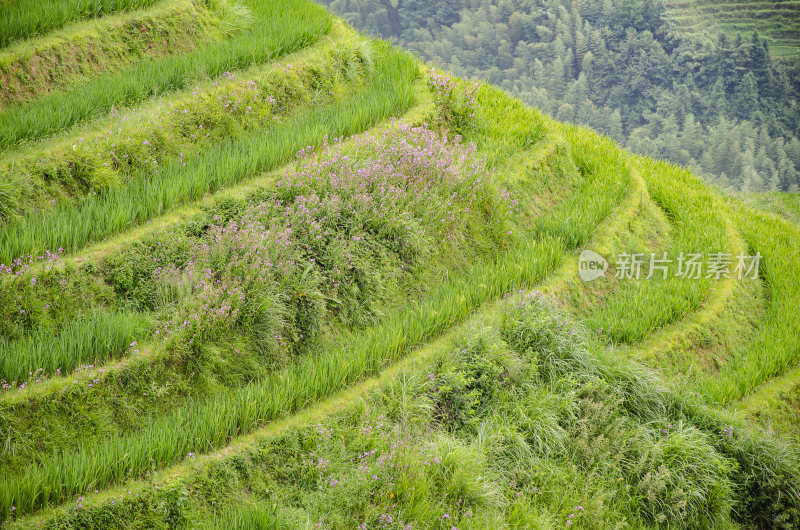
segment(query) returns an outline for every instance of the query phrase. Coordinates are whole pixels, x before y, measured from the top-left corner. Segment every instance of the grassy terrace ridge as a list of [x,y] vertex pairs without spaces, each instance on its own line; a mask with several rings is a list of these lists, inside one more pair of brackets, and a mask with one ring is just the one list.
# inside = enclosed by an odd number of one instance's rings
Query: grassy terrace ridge
[[[272,171],[247,180],[238,185],[221,190],[194,203],[190,203],[148,223],[109,239],[75,254],[66,256],[58,262],[57,266],[70,267],[79,267],[92,263],[98,263],[128,247],[145,241],[161,231],[170,230],[190,222],[205,212],[227,202],[243,200],[262,189],[273,186],[278,179],[291,166],[287,165]],[[140,361],[150,362],[157,353],[152,351],[152,344],[141,344],[138,355],[130,355],[116,362],[107,362],[79,373],[68,374],[58,377],[50,377],[40,384],[27,385],[23,388],[6,392],[0,394],[0,401],[5,404],[17,404],[28,400],[51,399],[53,395],[65,392],[76,381],[83,385],[96,381],[100,382],[111,374],[121,374]],[[410,124],[421,125],[431,112],[431,102],[428,93],[419,86],[420,92],[415,96],[416,104],[397,119]],[[385,122],[377,125],[369,131],[378,132],[388,126]],[[43,273],[44,267],[31,267],[34,274]]]
[[800,426],[796,420],[798,407],[800,407],[800,366],[779,377],[768,381],[740,400],[732,402],[728,408],[734,411],[745,414],[747,418],[754,422],[762,428],[787,438],[800,438]]
[[130,106],[153,96],[187,87],[199,80],[263,63],[311,44],[328,31],[332,18],[323,8],[306,0],[248,0],[242,3],[252,14],[253,20],[246,30],[223,42],[208,44],[186,54],[169,56],[142,61],[128,71],[103,75],[70,90],[55,92],[26,104],[11,106],[4,111],[0,123],[0,151],[20,143],[44,137],[73,126],[83,121],[102,116],[118,106]]
[[[376,59],[374,70],[365,85],[348,98],[310,109],[301,110],[270,127],[227,140],[214,151],[204,151],[185,158],[173,159],[152,174],[150,168],[138,172],[126,184],[86,198],[75,204],[69,204],[3,225],[0,241],[0,263],[11,263],[17,257],[59,248],[71,253],[92,241],[98,241],[132,227],[183,203],[238,182],[247,177],[269,170],[286,161],[302,148],[319,143],[325,137],[339,137],[360,131],[397,112],[407,109],[412,104],[412,87],[417,68],[406,55],[391,50],[384,50],[384,55]],[[191,179],[181,179],[187,173],[193,174]]]
[[[241,417],[245,424],[233,426],[235,433],[247,428],[248,423],[264,414],[270,417],[289,407],[293,409],[300,407],[307,401],[318,399],[341,385],[375,369],[388,359],[395,358],[408,348],[442,331],[468,314],[475,306],[488,298],[496,297],[512,288],[520,282],[533,283],[551,268],[561,246],[552,236],[566,235],[559,226],[568,226],[561,223],[548,223],[543,216],[538,232],[543,239],[539,244],[526,243],[508,254],[506,266],[503,262],[476,266],[464,279],[456,279],[429,294],[428,301],[415,308],[402,312],[368,334],[359,336],[352,345],[348,344],[319,359],[310,358],[291,368],[275,381],[293,381],[299,395],[274,394],[275,403],[259,412],[252,410]],[[582,234],[591,233],[589,227],[608,215],[612,202],[596,202],[597,192],[586,186],[582,194],[593,194],[595,205],[605,205],[592,210],[593,216],[584,216],[579,223],[571,225]],[[285,384],[273,385],[267,380],[242,389],[242,404],[251,403],[251,392],[270,394],[280,388],[287,388]],[[225,398],[216,405],[199,403],[192,409],[201,415],[229,399]],[[329,383],[319,374],[339,374]],[[146,430],[130,439],[147,439]],[[583,234],[569,238],[575,244],[581,242]],[[499,96],[496,92],[487,92],[485,97],[490,100]],[[206,443],[216,446],[222,441],[210,439]],[[522,131],[522,142],[527,143],[528,132]],[[509,141],[507,136],[499,142],[501,151],[503,143]],[[164,428],[174,420],[165,419],[163,423]],[[113,474],[101,480],[117,480]],[[25,481],[13,481],[20,486],[30,481]],[[362,355],[352,355],[355,347]],[[123,437],[117,443],[128,444]],[[200,440],[188,441],[195,446]],[[309,377],[307,386],[301,382]],[[561,209],[556,215],[565,215]],[[264,404],[269,403],[258,398]]]
[[72,22],[86,19],[99,17],[110,14],[149,7],[159,0],[112,0],[108,1],[94,0],[46,0],[42,1],[30,0],[4,0],[0,5],[0,48],[5,47],[16,41],[38,36],[60,28]]
[[[552,308],[526,293],[484,308],[462,324],[372,378],[340,392],[285,419],[270,424],[207,456],[190,454],[181,463],[150,479],[130,481],[119,487],[80,498],[75,507],[63,507],[20,520],[15,528],[39,527],[54,528],[76,524],[95,526],[110,522],[160,527],[166,524],[197,525],[210,519],[207,528],[243,527],[262,519],[264,528],[286,525],[306,510],[311,510],[302,520],[315,516],[335,527],[347,521],[384,518],[387,507],[421,521],[435,520],[447,512],[453,523],[496,524],[498,501],[509,503],[501,513],[514,521],[523,516],[529,527],[555,526],[558,519],[635,521],[645,527],[658,520],[701,521],[710,525],[734,526],[717,495],[742,502],[749,493],[731,488],[693,498],[687,511],[677,510],[651,499],[643,504],[599,503],[592,499],[595,478],[583,477],[571,483],[567,499],[558,499],[558,454],[564,441],[548,409],[565,397],[536,393],[537,399],[516,401],[517,421],[523,422],[516,445],[507,446],[510,423],[485,420],[486,411],[506,410],[491,385],[515,385],[523,382],[597,385],[596,379],[609,384],[600,397],[616,398],[622,414],[666,433],[645,442],[670,447],[673,460],[665,466],[712,465],[683,479],[696,482],[694,487],[711,488],[730,471],[707,452],[731,463],[739,461],[752,487],[765,480],[794,495],[790,480],[797,480],[796,455],[780,454],[770,438],[752,434],[739,418],[709,410],[663,386],[651,374],[608,353],[594,356],[584,350],[595,338],[582,330],[577,336],[568,317],[554,318]],[[445,483],[429,483],[421,469],[405,480],[365,481],[367,506],[353,507],[340,495],[332,494],[345,505],[334,509],[324,501],[336,485],[361,484],[357,476],[343,477],[335,442],[355,443],[356,461],[363,472],[364,457],[378,452],[378,466],[366,465],[370,473],[381,473],[381,448],[371,436],[412,429],[422,414],[435,414],[436,388],[450,398],[459,396],[458,375],[477,377],[477,410],[469,412],[450,404],[465,415],[444,420],[451,430],[444,430],[441,419],[425,424],[434,437],[415,465],[443,464]],[[503,441],[492,452],[501,458],[482,462],[482,481],[470,482],[475,446],[444,443],[453,430],[463,437],[482,436],[480,448]],[[518,451],[528,443],[549,455],[534,461],[547,469],[531,477],[513,464],[531,453],[516,453],[516,458],[503,458],[513,446]],[[523,346],[529,340],[539,340],[538,354],[532,358],[541,373],[521,371],[499,344],[511,344],[516,352],[534,354]],[[309,483],[284,470],[319,455],[325,473]],[[252,487],[274,471],[280,485],[304,492],[301,498]],[[608,472],[597,466],[601,459],[615,454],[613,449],[599,449],[599,454],[571,453],[602,475]],[[496,480],[499,467],[510,488],[498,497],[480,489]],[[637,484],[636,472],[623,464],[623,478],[634,487],[647,487],[647,481]],[[601,432],[610,426],[582,407],[579,416],[596,421]],[[752,513],[738,513],[739,522],[765,523]],[[456,506],[420,508],[438,497]],[[731,425],[731,435],[720,438],[712,435],[723,425]],[[540,423],[532,441],[528,441],[532,416]],[[414,461],[399,458],[409,465],[389,466],[401,474]],[[410,437],[391,446],[416,445],[415,438]],[[513,508],[518,502],[525,503],[524,515]],[[494,384],[483,370],[496,370]],[[503,343],[495,342],[495,330],[502,332]],[[213,506],[205,497],[215,491]],[[706,431],[713,436],[692,438]],[[176,496],[182,501],[169,509]]]
[[666,3],[668,16],[674,21],[677,30],[697,34],[705,38],[714,38],[719,30],[730,34],[758,32],[770,40],[770,53],[776,58],[796,58],[800,48],[800,3],[792,0],[781,2],[770,2],[759,0],[730,2],[714,1],[697,2],[693,0],[670,0]]
[[763,318],[750,341],[742,348],[734,353],[733,358],[723,366],[718,375],[698,381],[697,390],[715,401],[725,404],[742,398],[766,381],[782,375],[800,363],[800,319],[793,309],[798,299],[800,286],[796,279],[798,250],[794,242],[800,235],[797,225],[771,215],[753,210],[736,201],[731,201],[731,207],[749,248],[763,256],[759,274],[767,286],[769,305]]
[[[147,219],[165,213],[173,207],[237,183],[286,163],[298,150],[320,143],[324,138],[345,136],[362,131],[390,116],[404,112],[412,105],[417,66],[404,54],[387,48],[376,58],[371,80],[353,94],[326,105],[304,110],[271,128],[248,135],[223,147],[194,166],[192,158],[173,164],[171,174],[169,166],[156,176],[140,180],[138,186],[129,186],[94,201],[98,206],[86,213],[85,202],[80,205],[83,209],[72,210],[76,220],[81,216],[94,215],[94,220],[85,225],[97,241],[133,226],[133,221]],[[37,367],[20,365],[19,370],[1,374],[3,379],[10,381],[11,374],[24,373]],[[119,223],[114,227],[97,223],[108,219],[108,212],[115,212]],[[126,197],[131,209],[127,217],[119,217],[125,210],[119,206]],[[177,182],[175,174],[194,174],[193,180]],[[150,210],[142,210],[142,198],[151,197]],[[165,184],[170,181],[180,186],[167,194]],[[65,373],[78,366],[73,362],[60,366]],[[49,217],[57,222],[63,223],[64,212]],[[75,226],[61,225],[74,233]],[[69,251],[80,247],[66,246]],[[85,237],[82,243],[93,240]]]
[[186,52],[208,42],[228,37],[247,26],[249,19],[248,12],[224,1],[208,5],[196,0],[162,0],[148,9],[107,17],[93,21],[77,23],[45,37],[30,40],[0,50],[0,110],[10,104],[26,102],[58,89],[64,89],[101,73],[119,70],[147,57],[154,57]]
[[[121,341],[115,355],[86,359],[86,352],[79,349],[83,344],[66,343],[74,353],[84,355],[84,363],[92,362],[93,368],[81,368],[77,373],[68,373],[65,366],[78,366],[75,362],[65,365],[63,356],[58,364],[40,363],[35,351],[25,352],[15,361],[38,360],[22,371],[34,370],[39,379],[38,366],[51,365],[45,372],[51,376],[40,383],[32,381],[21,388],[4,392],[0,397],[4,429],[13,426],[18,435],[10,442],[15,448],[13,452],[31,452],[24,441],[29,433],[37,448],[42,446],[63,448],[77,445],[82,422],[62,424],[59,415],[80,406],[92,411],[89,423],[96,422],[92,430],[109,432],[106,418],[112,418],[113,429],[131,430],[141,426],[137,423],[130,424],[120,419],[129,412],[131,403],[140,414],[156,415],[155,401],[142,398],[142,391],[171,397],[171,404],[175,406],[186,398],[182,389],[195,387],[201,391],[189,393],[197,397],[207,397],[220,388],[191,379],[187,373],[176,378],[175,361],[181,355],[161,342],[147,341],[132,348],[127,343],[142,336],[152,336],[152,326],[148,326],[148,335],[140,332]],[[253,194],[275,186],[284,168],[259,177],[205,199],[202,204],[184,207],[180,218],[171,216],[147,226],[147,233],[128,234],[104,246],[101,255],[94,252],[67,258],[68,265],[108,258],[146,241],[169,227],[175,231],[204,217],[204,211],[217,209],[236,200],[246,200]],[[88,340],[101,340],[102,333],[118,333],[108,324],[111,317],[118,319],[122,330],[128,330],[146,317],[135,313],[124,315],[99,314],[104,323]],[[420,122],[428,115],[429,107],[425,94],[421,94],[420,103],[403,115],[402,119],[408,123]],[[95,312],[85,319],[79,318],[74,325],[69,323],[67,331],[95,320]],[[20,349],[38,341],[35,336],[10,344]],[[394,125],[383,123],[370,132],[377,134]],[[42,348],[55,359],[60,351]],[[116,362],[103,362],[126,354],[124,358]],[[5,464],[10,453],[5,453],[0,460]],[[54,376],[56,367],[60,368],[60,376]],[[156,389],[164,378],[164,388]],[[230,363],[226,369],[234,370]],[[176,395],[169,394],[176,389]]]
[[235,436],[248,433],[261,424],[299,410],[368,375],[375,373],[388,362],[398,360],[411,348],[421,344],[441,333],[467,316],[481,303],[527,284],[534,284],[552,269],[558,256],[558,245],[544,243],[506,255],[497,263],[476,267],[462,280],[453,282],[433,291],[421,304],[392,317],[381,326],[367,331],[341,348],[316,358],[309,358],[276,375],[211,401],[197,403],[146,426],[133,436],[114,438],[105,443],[27,467],[21,475],[0,479],[0,509],[8,517],[13,506],[24,512],[55,502],[59,503],[89,488],[104,487],[134,475],[141,476],[155,464],[159,468],[174,462],[191,452],[201,453],[225,445]]
[[159,165],[195,153],[211,143],[271,126],[274,122],[303,107],[325,102],[337,92],[352,88],[371,68],[372,46],[336,22],[324,38],[303,49],[284,56],[278,61],[226,74],[197,84],[190,88],[150,100],[132,108],[117,110],[105,118],[89,122],[54,137],[32,143],[6,154],[0,162],[0,172],[5,200],[0,207],[0,222],[5,222],[80,200],[87,195],[100,192],[130,179],[136,173],[154,173]]

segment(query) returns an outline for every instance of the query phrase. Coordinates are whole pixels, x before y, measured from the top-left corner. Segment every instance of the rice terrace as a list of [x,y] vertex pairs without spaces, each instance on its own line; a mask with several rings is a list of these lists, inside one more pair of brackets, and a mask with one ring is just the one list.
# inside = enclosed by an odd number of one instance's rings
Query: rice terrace
[[[0,0],[0,528],[262,528],[393,529],[606,528],[799,529],[800,521],[800,207],[797,190],[745,193],[708,184],[685,166],[636,154],[598,131],[557,120],[487,81],[466,79],[392,41],[369,35],[312,0]],[[393,8],[415,16],[430,3],[433,18],[485,5],[491,15],[520,8],[526,0],[384,0],[371,20],[392,20]],[[638,9],[652,0],[606,0],[604,9]],[[569,14],[568,1],[547,0],[546,5]],[[521,17],[538,35],[548,29]],[[783,160],[793,157],[788,137]]]

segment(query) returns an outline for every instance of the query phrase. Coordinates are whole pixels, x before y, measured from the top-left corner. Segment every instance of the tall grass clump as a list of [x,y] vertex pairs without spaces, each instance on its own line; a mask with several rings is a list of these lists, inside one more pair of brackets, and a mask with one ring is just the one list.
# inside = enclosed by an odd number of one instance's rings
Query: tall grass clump
[[305,47],[317,40],[329,30],[332,19],[325,9],[307,0],[247,0],[244,4],[253,14],[253,23],[245,30],[225,41],[208,44],[188,53],[141,61],[131,69],[101,76],[73,89],[53,93],[23,105],[11,106],[3,112],[0,122],[0,151],[13,145],[52,134],[81,122],[107,113],[115,107],[132,105],[157,95],[187,87],[201,79],[217,77],[227,71],[234,71],[273,60],[277,57]]
[[453,79],[450,74],[430,71],[427,77],[427,84],[434,96],[434,103],[437,108],[436,121],[438,126],[455,134],[464,134],[474,124],[476,99],[478,94],[479,84],[475,82],[469,82],[465,80],[460,84]]
[[100,195],[91,195],[76,205],[69,204],[5,225],[0,233],[0,263],[10,263],[14,258],[38,252],[32,249],[62,248],[68,251],[77,250],[90,241],[98,241],[163,213],[175,206],[202,196],[274,168],[307,146],[318,144],[327,136],[336,137],[357,133],[384,119],[410,107],[413,102],[413,82],[416,77],[417,67],[412,58],[405,53],[386,47],[375,64],[375,72],[367,84],[348,97],[329,104],[301,111],[265,130],[260,130],[224,141],[219,146],[161,166],[156,174],[142,173],[123,186],[115,187]]
[[442,138],[424,127],[393,124],[379,134],[366,134],[301,151],[298,160],[275,185],[275,191],[261,189],[239,202],[227,201],[187,226],[187,236],[170,231],[109,261],[107,277],[120,294],[145,310],[160,309],[164,314],[163,337],[177,333],[195,347],[240,328],[250,329],[269,352],[288,344],[293,353],[304,352],[322,330],[324,321],[359,327],[376,321],[383,307],[429,271],[463,267],[473,258],[502,249],[512,237],[514,202],[488,181],[483,161],[475,155],[475,147]]
[[42,1],[26,0],[10,0],[0,3],[0,48],[7,46],[12,42],[37,36],[62,27],[72,22],[85,19],[98,18],[108,14],[145,8],[154,4],[158,0],[46,0]]
[[135,340],[145,335],[149,326],[148,319],[139,314],[126,312],[111,312],[96,310],[69,323],[58,331],[48,328],[40,328],[16,340],[0,339],[0,378],[5,386],[47,376],[64,375],[83,365],[98,364],[121,355],[135,346]]
[[[573,384],[587,384],[596,393],[598,379],[604,382],[613,392],[601,400],[612,403],[611,409],[624,410],[627,415],[646,425],[659,425],[668,439],[681,426],[702,433],[703,443],[723,458],[716,471],[685,462],[686,472],[714,473],[717,477],[699,475],[711,490],[703,497],[688,497],[681,503],[683,511],[694,503],[703,526],[712,526],[702,504],[714,500],[709,494],[723,495],[717,508],[730,510],[733,520],[758,527],[793,528],[800,522],[800,474],[798,464],[800,454],[790,445],[753,430],[731,414],[706,406],[697,396],[674,390],[666,386],[652,372],[611,352],[605,353],[595,340],[551,302],[533,297],[534,303],[525,302],[505,320],[503,335],[515,349],[538,353],[538,371],[551,385],[566,378]],[[667,500],[672,493],[665,489],[663,496],[647,497],[652,501]],[[687,452],[682,458],[693,459],[697,456]],[[674,478],[681,481],[691,476]],[[596,348],[599,354],[590,353]]]

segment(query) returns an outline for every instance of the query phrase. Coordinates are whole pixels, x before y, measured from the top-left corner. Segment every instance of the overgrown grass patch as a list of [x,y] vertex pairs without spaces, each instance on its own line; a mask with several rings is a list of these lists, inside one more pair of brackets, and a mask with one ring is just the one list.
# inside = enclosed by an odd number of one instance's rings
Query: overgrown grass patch
[[91,241],[97,241],[143,222],[176,206],[273,168],[286,161],[302,148],[320,143],[326,136],[335,137],[353,134],[406,109],[413,103],[413,85],[418,68],[411,58],[402,52],[384,46],[376,62],[374,73],[364,86],[348,97],[315,108],[299,111],[271,128],[224,140],[215,150],[207,150],[160,166],[157,173],[141,172],[124,185],[108,189],[105,193],[89,196],[75,205],[69,204],[5,225],[0,236],[0,262],[9,263],[16,257],[49,248],[62,248],[68,251],[79,249]]
[[[740,523],[790,528],[797,518],[795,453],[783,452],[772,438],[734,429],[721,431],[690,402],[659,387],[652,375],[628,362],[591,352],[600,346],[591,334],[537,295],[524,294],[504,303],[500,325],[479,322],[460,331],[452,342],[345,406],[313,423],[286,428],[279,435],[257,437],[248,444],[206,459],[187,454],[179,474],[157,479],[130,495],[124,492],[78,508],[63,509],[43,520],[44,527],[97,526],[112,520],[155,527],[200,525],[209,528],[236,528],[262,521],[266,528],[294,528],[303,520],[322,527],[408,525],[415,527],[518,525],[527,528],[615,526],[728,528]],[[768,490],[775,505],[754,503],[745,484],[776,485],[778,490]]]
[[236,71],[253,65],[265,63],[287,53],[306,47],[324,35],[330,29],[331,17],[323,8],[307,0],[248,0],[242,4],[253,14],[253,21],[248,29],[227,40],[202,46],[188,53],[141,61],[131,69],[101,76],[70,90],[53,93],[23,105],[12,106],[4,111],[0,123],[0,151],[17,144],[50,135],[84,121],[104,115],[119,106],[134,106],[145,99],[186,87],[204,78],[214,78],[228,71]]
[[37,36],[62,27],[71,22],[84,19],[95,18],[114,13],[144,8],[153,4],[158,0],[113,0],[104,2],[100,0],[71,0],[67,1],[55,0],[38,1],[30,0],[11,0],[0,5],[0,48],[7,46],[12,42]]
[[75,85],[101,73],[115,71],[131,65],[144,58],[187,52],[205,43],[226,38],[245,28],[250,21],[249,12],[224,1],[207,3],[195,0],[164,0],[148,10],[87,22],[70,27],[59,33],[0,50],[0,109],[8,105],[28,101],[53,91]]
[[101,193],[134,178],[147,178],[157,173],[164,163],[185,163],[184,158],[212,145],[260,130],[266,130],[300,109],[323,104],[350,91],[371,74],[374,59],[372,47],[336,26],[335,41],[326,41],[314,47],[297,62],[278,64],[268,69],[252,69],[242,80],[236,73],[228,73],[189,94],[169,99],[151,109],[134,109],[119,114],[108,123],[106,129],[63,139],[59,142],[10,157],[0,170],[18,191],[13,198],[0,209],[0,215],[7,221],[52,209],[54,205],[73,205],[88,194]]

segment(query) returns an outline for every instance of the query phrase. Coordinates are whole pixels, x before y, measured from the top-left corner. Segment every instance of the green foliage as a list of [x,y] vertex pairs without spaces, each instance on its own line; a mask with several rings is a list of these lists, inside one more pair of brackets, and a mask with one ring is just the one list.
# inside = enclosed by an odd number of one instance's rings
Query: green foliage
[[455,134],[464,134],[471,125],[475,116],[474,107],[479,87],[477,83],[468,84],[464,80],[464,86],[457,88],[457,82],[450,77],[448,73],[441,74],[431,71],[428,75],[427,84],[433,95],[434,103],[436,107],[436,117],[439,127]]
[[141,315],[126,313],[111,313],[96,311],[68,323],[56,334],[49,328],[39,328],[15,341],[0,340],[0,379],[13,384],[48,375],[65,374],[82,365],[98,364],[121,355],[135,346],[137,337],[145,336],[149,327],[147,319]]
[[476,430],[487,413],[487,407],[491,406],[504,386],[512,383],[511,378],[515,369],[512,359],[505,345],[489,334],[477,334],[460,347],[455,359],[448,359],[447,366],[435,368],[432,375],[434,418],[442,427],[448,430],[470,429]]
[[[349,97],[292,114],[269,129],[256,129],[252,132],[224,140],[218,149],[202,151],[184,159],[173,159],[153,173],[150,168],[138,170],[125,185],[114,187],[101,194],[91,195],[76,203],[65,203],[0,227],[0,263],[9,263],[16,257],[50,248],[78,249],[91,241],[97,241],[132,227],[173,207],[276,167],[304,147],[318,143],[326,136],[336,137],[355,133],[410,105],[412,100],[412,85],[417,68],[409,56],[394,49],[385,48],[375,73],[366,84]],[[187,172],[191,172],[192,178],[182,178]]]
[[0,107],[28,101],[56,90],[73,86],[103,72],[117,71],[144,59],[189,51],[203,44],[229,36],[248,25],[250,18],[248,10],[223,1],[206,3],[200,0],[168,0],[149,9],[133,12],[123,16],[86,23],[65,30],[59,34],[22,43],[0,52]]
[[0,149],[6,149],[21,142],[41,138],[63,130],[81,122],[104,115],[119,106],[133,106],[146,99],[190,86],[200,80],[217,77],[227,72],[265,63],[287,53],[300,49],[317,40],[329,30],[332,18],[320,6],[304,0],[300,2],[285,0],[249,0],[243,4],[250,9],[254,19],[251,27],[228,40],[202,46],[188,53],[142,61],[129,70],[103,75],[72,89],[53,93],[23,105],[10,107],[3,112],[3,119],[0,123]]
[[[737,491],[736,439],[752,435],[736,432],[719,434],[695,408],[694,420],[681,415],[695,406],[690,401],[671,409],[670,399],[682,400],[667,391],[654,399],[662,405],[655,417],[649,403],[628,399],[629,382],[644,374],[628,362],[624,368],[589,351],[597,345],[576,324],[540,297],[522,294],[505,303],[501,334],[524,347],[523,351],[505,342],[495,327],[466,327],[458,338],[381,384],[319,420],[264,434],[230,452],[193,463],[191,454],[180,478],[166,486],[139,488],[133,494],[67,512],[45,521],[44,528],[70,527],[113,516],[121,523],[147,517],[152,528],[164,526],[167,516],[211,528],[240,528],[250,519],[255,527],[294,528],[298,520],[333,528],[347,526],[482,527],[508,526],[526,528],[618,526],[650,527],[726,528],[759,520],[767,512]],[[542,360],[537,353],[553,357],[584,358],[584,363],[563,363],[563,371],[543,377],[536,367]],[[771,466],[770,438],[750,438],[754,456],[749,465]],[[468,422],[444,421],[438,403],[447,403],[468,414]],[[793,524],[797,502],[785,497],[782,523]],[[797,461],[787,453],[776,468],[791,477],[797,473],[784,466]],[[150,518],[168,504],[174,507],[159,518]]]
[[77,20],[100,17],[107,14],[144,8],[154,4],[156,0],[113,0],[109,1],[93,0],[73,0],[67,1],[53,0],[42,2],[37,2],[30,0],[14,0],[0,4],[0,47],[5,47],[11,42],[36,36],[61,27],[69,23]]
[[[493,87],[429,77],[428,93],[413,58],[388,46],[343,37],[340,26],[289,65],[266,68],[245,85],[229,73],[193,98],[171,97],[169,119],[148,124],[150,113],[115,132],[95,122],[90,140],[36,144],[13,156],[21,190],[4,192],[15,202],[0,215],[22,214],[1,228],[7,265],[0,280],[0,375],[20,378],[44,365],[103,364],[9,389],[1,396],[0,515],[9,526],[39,523],[46,527],[234,528],[351,527],[520,527],[791,528],[798,525],[798,450],[651,372],[608,347],[555,303],[525,292],[561,267],[552,281],[564,282],[573,252],[588,244],[648,240],[669,249],[710,252],[755,249],[763,253],[762,278],[773,289],[761,323],[756,316],[730,324],[732,283],[619,285],[609,281],[601,302],[587,309],[589,327],[615,326],[610,338],[636,346],[659,329],[682,345],[684,316],[705,315],[699,334],[718,316],[735,332],[757,323],[762,327],[716,378],[701,379],[700,390],[721,401],[734,399],[796,364],[794,319],[778,318],[793,304],[791,223],[720,200],[687,171],[628,155],[609,140],[574,126],[561,126]],[[387,0],[374,9],[369,22],[409,32],[416,24],[458,26],[479,11],[482,29],[462,40],[476,55],[489,49],[480,34],[498,33],[502,72],[526,69],[517,56],[528,56],[538,73],[553,68],[552,89],[565,92],[558,115],[578,121],[591,97],[623,101],[632,113],[609,115],[609,131],[648,141],[646,124],[662,113],[666,66],[686,66],[665,43],[660,7],[655,2],[606,2],[597,13],[578,0],[574,6]],[[713,112],[743,120],[742,105],[777,101],[753,39],[749,79],[717,87],[736,96]],[[774,158],[795,156],[794,143],[774,144],[762,128],[742,136],[742,168],[753,186]],[[700,157],[702,129],[685,109],[658,124],[663,144]],[[59,244],[74,252],[117,233],[124,236],[61,263],[53,254],[9,260]],[[436,130],[400,123],[344,139],[411,108],[415,123],[438,117]],[[204,198],[292,160],[285,173]],[[311,43],[324,18],[297,21],[312,36],[283,50]],[[642,211],[660,224],[626,238]],[[620,79],[632,82],[626,93],[593,93]],[[407,356],[404,370],[361,382]],[[436,338],[480,311],[479,316],[444,341]],[[127,230],[168,212],[155,229]],[[376,7],[368,1],[352,1],[349,9]],[[50,196],[62,198],[54,209],[43,207]],[[240,105],[241,93],[254,97],[251,106]],[[168,209],[191,202],[178,216]],[[190,137],[203,127],[207,139]],[[729,162],[720,152],[710,162]]]
[[734,355],[718,374],[698,382],[698,389],[715,401],[725,403],[738,399],[746,395],[758,385],[795,367],[800,359],[799,333],[800,322],[793,308],[799,295],[800,286],[794,274],[794,264],[800,259],[795,241],[800,234],[797,225],[751,209],[732,200],[735,218],[751,252],[758,252],[761,257],[758,274],[766,283],[769,289],[770,305],[764,318],[750,341]]

